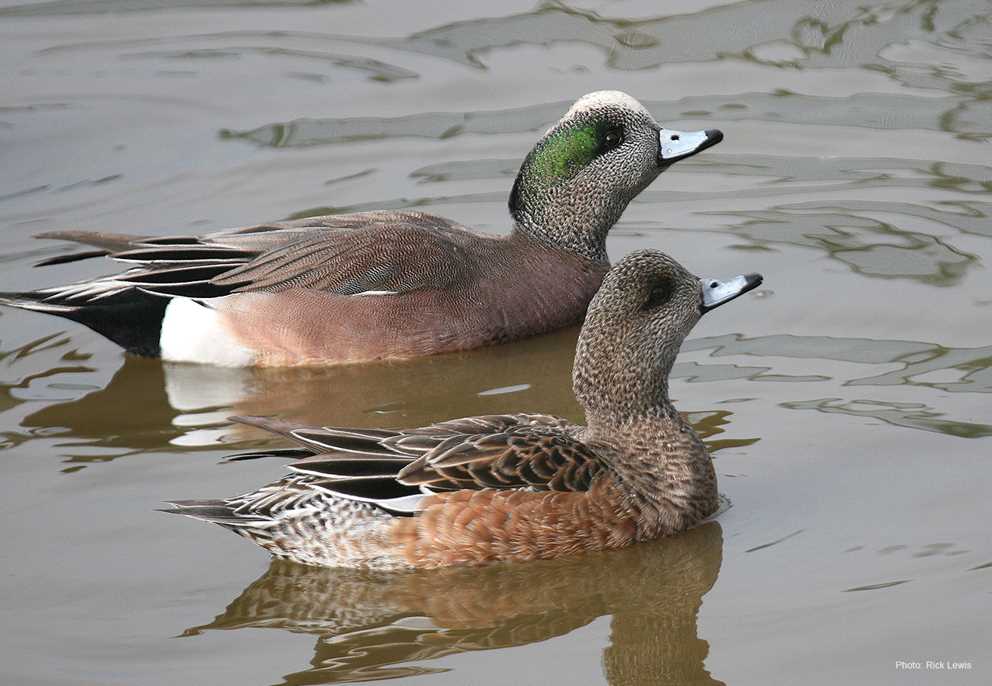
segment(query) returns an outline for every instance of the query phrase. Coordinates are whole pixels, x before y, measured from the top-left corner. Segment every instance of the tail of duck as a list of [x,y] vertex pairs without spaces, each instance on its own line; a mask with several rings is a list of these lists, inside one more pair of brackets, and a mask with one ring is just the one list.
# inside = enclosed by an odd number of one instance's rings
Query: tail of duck
[[[161,512],[184,515],[198,520],[217,524],[229,529],[233,529],[248,525],[252,522],[250,517],[241,516],[236,513],[236,507],[230,503],[223,500],[178,500],[166,502],[172,509],[160,509]],[[265,523],[266,518],[259,517],[257,523]]]
[[[129,352],[137,355],[154,357],[160,355],[160,336],[162,322],[169,299],[132,288],[104,295],[98,299],[87,299],[81,295],[80,285],[26,292],[0,292],[0,304],[27,310],[56,315],[82,324],[111,340]],[[105,280],[97,280],[84,285],[98,290]]]
[[292,475],[253,492],[222,500],[180,500],[170,502],[171,508],[162,511],[216,524],[255,543],[276,557],[305,564],[327,566],[362,566],[379,559],[381,565],[397,565],[396,561],[389,562],[381,536],[394,517],[369,503],[352,501],[334,495],[315,486],[320,478],[303,475]]
[[231,268],[232,263],[244,261],[253,252],[222,246],[203,246],[196,237],[172,237],[150,238],[137,235],[68,230],[39,234],[38,238],[64,240],[84,245],[90,249],[52,257],[38,262],[35,266],[57,265],[105,256],[131,264],[127,271],[111,276],[28,292],[0,292],[0,304],[55,315],[81,323],[136,355],[156,357],[161,355],[160,338],[166,307],[174,296],[209,297],[229,292],[231,287],[219,288],[208,283],[211,278]]
[[172,509],[164,509],[158,511],[186,516],[201,521],[216,524],[249,540],[278,557],[293,559],[280,546],[279,539],[286,536],[285,525],[277,516],[253,515],[249,512],[238,512],[239,506],[228,500],[179,500],[166,502]]

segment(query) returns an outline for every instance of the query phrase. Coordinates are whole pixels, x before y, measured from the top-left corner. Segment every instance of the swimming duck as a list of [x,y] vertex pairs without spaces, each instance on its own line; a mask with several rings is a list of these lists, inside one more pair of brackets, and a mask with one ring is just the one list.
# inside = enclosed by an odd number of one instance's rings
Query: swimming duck
[[302,447],[259,454],[302,458],[290,465],[291,475],[257,490],[227,499],[174,501],[169,512],[216,523],[257,543],[277,557],[312,565],[381,568],[422,568],[559,557],[581,551],[610,549],[683,531],[711,516],[718,507],[716,475],[705,445],[668,399],[668,377],[681,343],[702,314],[756,287],[763,279],[756,273],[723,281],[697,278],[662,252],[643,250],[628,255],[609,271],[591,303],[578,340],[573,371],[573,391],[586,413],[587,426],[577,426],[558,416],[521,414],[461,418],[407,431],[297,426],[266,418],[241,418],[245,422],[288,437]]
[[423,213],[376,211],[259,225],[200,236],[147,237],[84,231],[55,231],[38,236],[90,245],[92,250],[51,258],[39,264],[52,265],[104,255],[133,266],[123,272],[98,279],[22,293],[0,293],[0,303],[61,316],[82,323],[135,354],[177,361],[236,366],[326,365],[412,357],[468,349],[523,338],[579,323],[609,266],[605,243],[607,234],[631,200],[668,167],[720,142],[723,133],[715,129],[688,133],[663,129],[637,100],[621,92],[603,91],[582,96],[536,145],[523,162],[508,201],[514,229],[506,236],[476,234],[449,220]]

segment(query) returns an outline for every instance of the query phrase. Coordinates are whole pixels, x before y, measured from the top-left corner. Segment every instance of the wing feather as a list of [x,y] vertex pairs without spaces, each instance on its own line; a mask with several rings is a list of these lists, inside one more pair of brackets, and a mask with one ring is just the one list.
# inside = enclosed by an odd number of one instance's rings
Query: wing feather
[[[560,491],[586,491],[606,467],[594,449],[577,438],[578,428],[561,418],[547,415],[519,414],[462,418],[406,431],[325,427],[303,427],[271,419],[252,417],[233,419],[282,435],[303,446],[307,456],[288,465],[293,473],[317,489],[340,497],[372,503],[397,514],[411,514],[425,494],[467,489],[520,489]],[[249,457],[261,456],[265,451],[253,451]]]
[[[468,273],[473,256],[472,246],[484,238],[442,218],[416,212],[367,212],[359,214],[318,217],[242,228],[200,236],[151,237],[83,231],[58,231],[39,235],[43,238],[67,240],[97,249],[43,259],[38,266],[57,264],[104,256],[132,265],[132,269],[121,275],[98,279],[99,285],[114,283],[114,292],[137,289],[156,295],[207,298],[252,291],[276,292],[296,288],[318,289],[341,295],[354,295],[371,292],[403,293],[426,288],[444,288]],[[89,282],[59,287],[55,292],[76,296],[85,292]]]

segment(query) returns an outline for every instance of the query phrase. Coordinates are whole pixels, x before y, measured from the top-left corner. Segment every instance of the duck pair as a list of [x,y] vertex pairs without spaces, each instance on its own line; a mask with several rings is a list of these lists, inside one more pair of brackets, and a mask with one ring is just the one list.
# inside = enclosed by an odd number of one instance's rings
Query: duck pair
[[587,416],[585,427],[548,415],[522,414],[465,418],[407,431],[299,427],[263,418],[240,419],[294,440],[301,448],[267,453],[296,456],[289,476],[256,491],[225,500],[177,501],[169,511],[216,523],[256,542],[276,556],[307,564],[380,568],[427,567],[555,557],[585,550],[609,549],[682,531],[712,515],[718,506],[715,471],[705,446],[668,400],[668,376],[681,343],[702,314],[758,286],[760,275],[739,276],[727,281],[701,280],[656,250],[634,252],[609,269],[605,238],[629,202],[669,166],[721,141],[719,130],[685,133],[662,129],[636,100],[619,92],[598,92],[582,97],[527,155],[509,197],[514,229],[507,237],[480,236],[444,219],[419,213],[372,212],[258,226],[199,237],[146,238],[103,233],[61,232],[44,235],[86,243],[95,249],[47,260],[46,265],[103,255],[135,265],[122,274],[56,288],[1,296],[4,303],[79,320],[134,353],[172,360],[232,365],[334,364],[435,354],[518,339],[584,321],[576,352],[572,387]]

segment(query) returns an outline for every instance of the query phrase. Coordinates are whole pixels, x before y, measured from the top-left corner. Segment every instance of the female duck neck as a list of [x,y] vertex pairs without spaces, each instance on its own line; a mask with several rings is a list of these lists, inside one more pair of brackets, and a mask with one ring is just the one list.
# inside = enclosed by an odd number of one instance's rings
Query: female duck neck
[[635,433],[646,435],[677,433],[691,428],[678,411],[665,396],[662,400],[645,409],[638,409],[619,415],[614,412],[605,412],[589,407],[585,408],[588,429],[596,433],[620,435]]
[[615,421],[588,417],[588,439],[608,444],[612,471],[626,496],[627,504],[637,523],[637,536],[640,541],[678,532],[696,524],[715,512],[719,505],[716,476],[712,460],[705,445],[692,428],[669,404],[670,411],[629,418],[620,425]]

